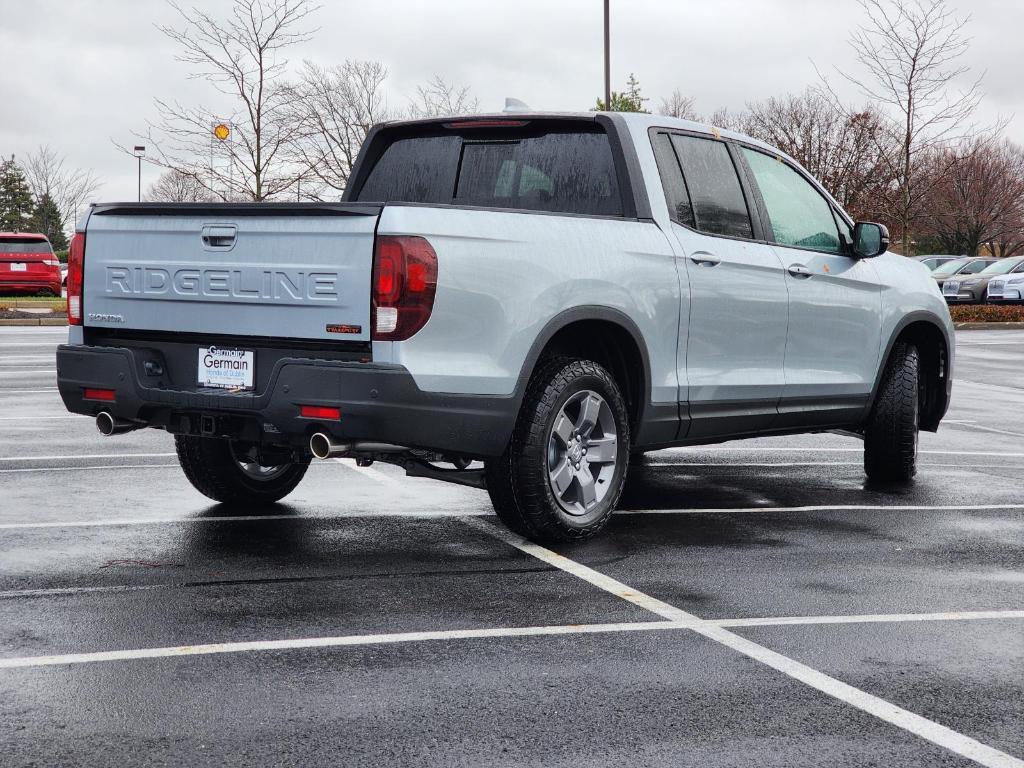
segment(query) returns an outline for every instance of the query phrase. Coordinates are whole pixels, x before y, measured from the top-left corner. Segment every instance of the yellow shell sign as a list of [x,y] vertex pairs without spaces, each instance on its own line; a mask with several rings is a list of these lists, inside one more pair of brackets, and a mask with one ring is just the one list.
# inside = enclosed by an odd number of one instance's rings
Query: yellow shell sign
[[221,141],[225,141],[230,135],[230,130],[228,126],[222,123],[215,126],[213,130],[214,136]]

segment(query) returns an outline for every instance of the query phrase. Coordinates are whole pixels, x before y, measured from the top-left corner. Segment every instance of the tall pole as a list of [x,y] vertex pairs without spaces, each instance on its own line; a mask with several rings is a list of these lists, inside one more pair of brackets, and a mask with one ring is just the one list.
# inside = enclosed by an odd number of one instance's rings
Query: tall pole
[[604,0],[604,70],[605,110],[611,110],[611,89],[610,66],[610,0]]
[[141,164],[142,160],[145,155],[146,147],[142,145],[135,145],[133,148],[133,154],[136,156],[138,164],[138,195],[137,200],[141,203]]

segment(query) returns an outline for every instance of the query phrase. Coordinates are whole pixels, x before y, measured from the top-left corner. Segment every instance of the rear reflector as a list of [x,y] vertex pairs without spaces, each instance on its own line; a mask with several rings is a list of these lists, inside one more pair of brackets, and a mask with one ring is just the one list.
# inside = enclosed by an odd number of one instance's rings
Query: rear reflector
[[105,389],[101,389],[85,388],[83,395],[84,399],[106,401],[115,401],[115,390]]
[[300,405],[300,417],[305,418],[331,420],[341,420],[341,415],[340,408],[332,407],[309,405]]

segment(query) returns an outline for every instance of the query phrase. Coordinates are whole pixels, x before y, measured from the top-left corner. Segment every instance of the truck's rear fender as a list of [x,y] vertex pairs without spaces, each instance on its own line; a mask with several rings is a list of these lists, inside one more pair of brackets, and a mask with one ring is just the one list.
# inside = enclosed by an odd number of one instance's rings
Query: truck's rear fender
[[373,345],[374,359],[403,365],[424,391],[513,398],[517,407],[537,359],[561,328],[582,320],[608,321],[624,329],[642,351],[644,408],[663,408],[675,421],[679,402],[676,358],[680,305],[679,283],[673,252],[663,232],[652,222],[633,219],[413,205],[389,205],[383,210],[377,233],[424,235],[437,252],[439,273],[433,313],[426,326],[408,341]]

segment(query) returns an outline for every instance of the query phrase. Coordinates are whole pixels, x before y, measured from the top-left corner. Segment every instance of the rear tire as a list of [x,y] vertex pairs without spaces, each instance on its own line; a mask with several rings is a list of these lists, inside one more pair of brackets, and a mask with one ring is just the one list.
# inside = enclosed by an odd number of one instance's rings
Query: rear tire
[[630,433],[626,405],[612,376],[598,363],[587,360],[560,358],[543,362],[530,381],[509,446],[503,456],[486,464],[487,488],[499,519],[516,533],[539,543],[574,541],[592,537],[606,525],[621,495],[630,455]]
[[303,461],[285,463],[272,467],[261,466],[252,446],[237,441],[184,435],[175,435],[175,443],[179,462],[187,478],[198,491],[209,498],[227,504],[269,505],[278,501],[294,490],[307,471],[310,459],[306,457]]
[[910,482],[915,475],[918,446],[920,398],[920,370],[918,350],[914,345],[904,342],[897,342],[890,355],[873,409],[866,426],[864,438],[864,470],[871,480],[887,482]]

